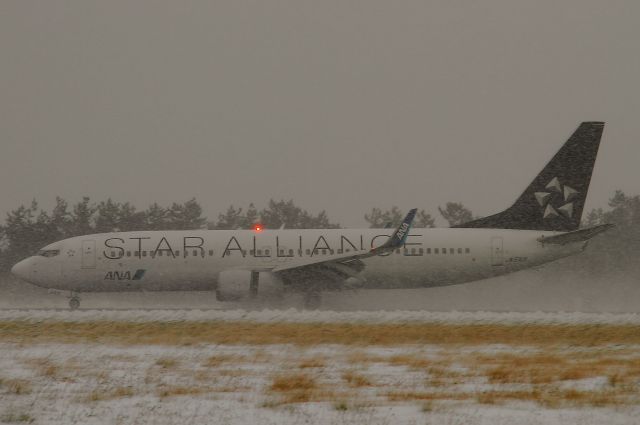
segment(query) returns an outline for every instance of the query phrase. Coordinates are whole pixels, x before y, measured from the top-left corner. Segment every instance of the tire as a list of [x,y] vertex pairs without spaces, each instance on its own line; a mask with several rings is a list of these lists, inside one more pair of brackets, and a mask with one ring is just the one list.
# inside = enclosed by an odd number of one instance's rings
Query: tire
[[309,310],[315,310],[319,308],[322,302],[322,296],[320,291],[307,291],[304,295],[304,309]]
[[69,301],[69,306],[71,310],[76,310],[79,308],[80,304],[80,299],[77,297],[71,297]]
[[227,301],[227,300],[221,292],[222,291],[216,290],[216,300],[219,302],[223,302]]

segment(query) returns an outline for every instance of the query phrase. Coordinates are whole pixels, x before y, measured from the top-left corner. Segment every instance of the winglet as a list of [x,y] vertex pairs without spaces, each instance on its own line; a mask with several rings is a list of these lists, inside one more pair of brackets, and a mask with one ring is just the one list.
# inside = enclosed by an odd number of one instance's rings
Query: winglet
[[402,246],[405,242],[408,235],[413,221],[417,212],[416,208],[410,210],[402,222],[387,241],[382,245],[378,247],[371,249],[370,254],[378,254],[398,248]]

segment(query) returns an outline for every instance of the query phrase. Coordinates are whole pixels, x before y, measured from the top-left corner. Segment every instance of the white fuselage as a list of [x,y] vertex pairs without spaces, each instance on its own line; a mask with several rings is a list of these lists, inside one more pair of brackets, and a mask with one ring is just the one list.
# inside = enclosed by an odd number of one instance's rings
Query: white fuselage
[[[341,256],[348,252],[363,253],[383,244],[393,229],[343,229],[293,230],[244,230],[144,231],[87,235],[63,240],[45,247],[44,252],[54,252],[51,256],[36,255],[23,260],[13,268],[13,272],[27,281],[42,287],[82,292],[107,291],[207,290],[215,288],[219,273],[230,270],[268,271],[282,264],[304,262],[315,257],[329,258]],[[523,230],[449,228],[431,229],[412,229],[404,248],[386,254],[363,259],[365,267],[360,276],[367,286],[398,288],[439,286],[472,281],[513,272],[545,263],[582,251],[584,242],[561,245],[543,245],[536,239],[559,233]]]

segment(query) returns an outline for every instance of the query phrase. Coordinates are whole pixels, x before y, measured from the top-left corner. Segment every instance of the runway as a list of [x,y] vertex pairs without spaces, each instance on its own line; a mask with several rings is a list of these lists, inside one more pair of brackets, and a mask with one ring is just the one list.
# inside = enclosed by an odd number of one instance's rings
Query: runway
[[231,309],[93,309],[71,311],[67,309],[0,309],[0,321],[57,322],[98,322],[102,321],[143,323],[148,322],[243,322],[266,323],[335,323],[374,324],[433,323],[470,325],[474,324],[513,325],[537,324],[542,325],[640,325],[640,313],[593,313],[571,312],[528,312],[450,311],[443,312],[419,310],[365,311],[342,311],[320,310],[312,311],[293,309],[259,309],[251,310]]

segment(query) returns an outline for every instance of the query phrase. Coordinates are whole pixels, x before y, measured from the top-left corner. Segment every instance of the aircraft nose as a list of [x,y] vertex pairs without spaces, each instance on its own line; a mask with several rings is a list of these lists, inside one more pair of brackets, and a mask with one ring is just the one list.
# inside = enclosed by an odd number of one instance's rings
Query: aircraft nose
[[11,269],[11,273],[16,276],[22,279],[26,280],[28,279],[30,267],[29,266],[29,259],[25,259],[15,264]]

